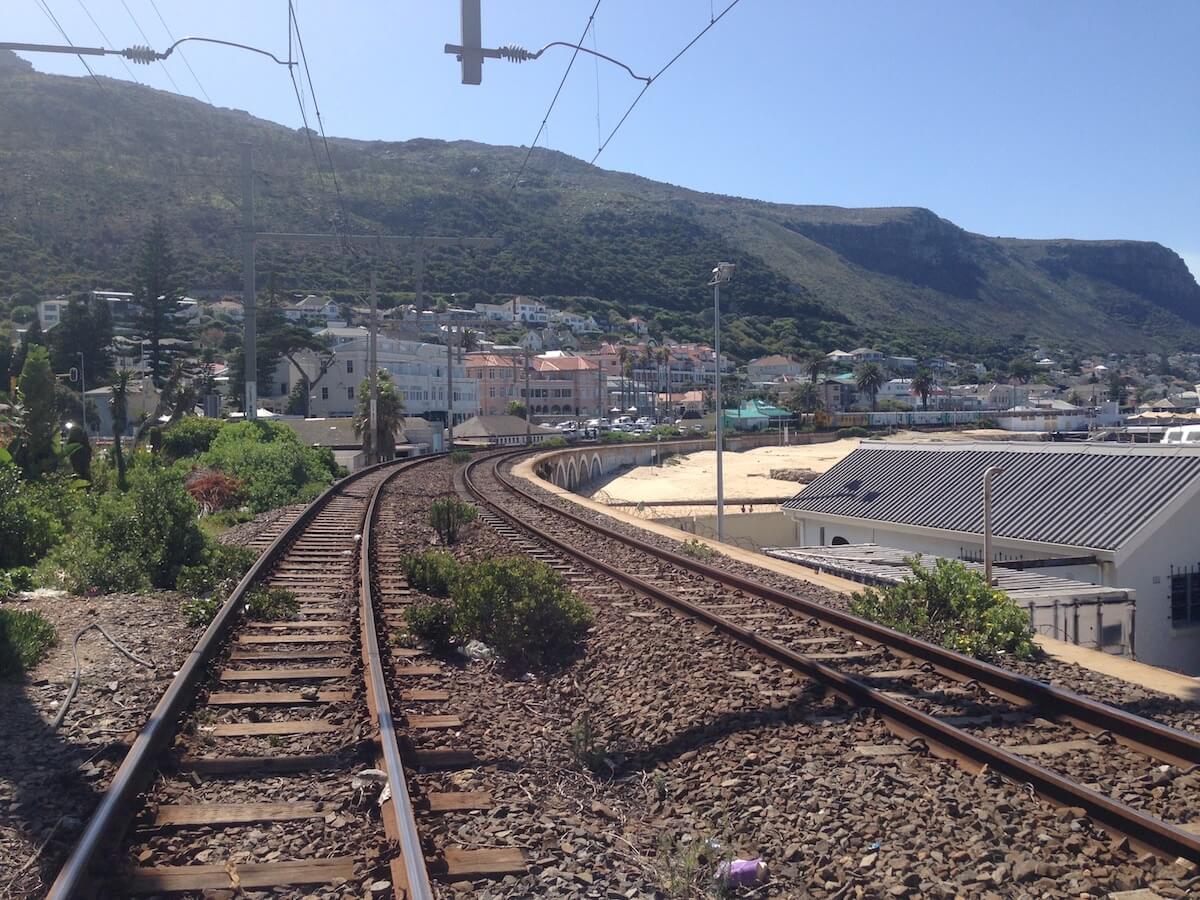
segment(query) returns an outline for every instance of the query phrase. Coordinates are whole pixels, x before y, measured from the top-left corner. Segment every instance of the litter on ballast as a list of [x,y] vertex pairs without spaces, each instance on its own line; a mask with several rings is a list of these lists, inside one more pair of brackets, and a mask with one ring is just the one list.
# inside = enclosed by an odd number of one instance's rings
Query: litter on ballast
[[739,859],[723,862],[717,867],[716,880],[721,884],[728,887],[737,887],[752,886],[764,883],[769,879],[769,871],[767,865],[760,859],[743,860]]

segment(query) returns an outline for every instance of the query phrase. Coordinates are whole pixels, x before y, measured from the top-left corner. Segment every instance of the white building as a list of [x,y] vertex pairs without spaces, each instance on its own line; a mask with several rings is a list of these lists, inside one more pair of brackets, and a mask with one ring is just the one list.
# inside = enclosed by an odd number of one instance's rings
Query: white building
[[42,330],[46,331],[55,326],[61,321],[62,315],[69,303],[64,297],[59,299],[39,301],[37,308],[39,323]]
[[290,321],[299,321],[309,319],[315,319],[330,323],[342,320],[340,309],[334,301],[328,298],[308,295],[304,299],[289,307],[285,307],[282,311],[284,317]]
[[[406,413],[411,416],[444,415],[447,408],[447,348],[442,345],[402,340],[379,336],[377,340],[377,359],[379,367],[390,372],[404,400]],[[330,327],[317,333],[329,338],[334,352],[333,364],[312,390],[310,415],[330,417],[354,415],[357,407],[358,393],[368,375],[368,333],[366,328]],[[460,356],[454,363],[452,372],[454,417],[456,422],[473,416],[478,410],[478,381],[468,378],[463,360]],[[285,397],[300,375],[293,370],[287,382],[278,386]],[[317,376],[316,357],[309,357],[304,364],[311,380]]]
[[550,319],[549,310],[547,306],[536,299],[517,296],[510,301],[513,314],[513,320],[528,324],[543,325],[548,323]]
[[789,355],[775,354],[750,360],[747,364],[747,376],[751,383],[761,383],[774,381],[784,376],[791,376],[796,377],[804,374],[804,367]]
[[564,326],[575,334],[597,333],[601,330],[592,316],[566,311],[552,310],[550,314],[550,320],[555,323]]
[[480,317],[489,321],[504,322],[510,323],[514,321],[514,316],[513,305],[510,303],[492,304],[484,303],[475,303],[474,310]]
[[867,544],[957,558],[982,558],[982,476],[990,465],[1004,470],[993,482],[993,556],[997,565],[1034,561],[1042,573],[1094,584],[1133,589],[1137,614],[1120,621],[1087,619],[1089,628],[1100,624],[1105,645],[1131,643],[1142,662],[1200,675],[1200,446],[969,442],[938,444],[899,444],[867,441],[782,507],[795,522],[800,546]]

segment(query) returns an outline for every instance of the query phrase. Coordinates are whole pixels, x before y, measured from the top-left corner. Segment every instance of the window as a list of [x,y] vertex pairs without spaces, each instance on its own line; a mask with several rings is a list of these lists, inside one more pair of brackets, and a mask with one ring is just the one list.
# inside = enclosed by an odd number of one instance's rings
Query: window
[[347,374],[353,374],[354,370],[353,359],[346,359],[346,370]]
[[1171,575],[1171,619],[1173,627],[1181,627],[1191,625],[1200,625],[1200,571]]
[[355,396],[355,390],[353,386],[349,386],[351,387],[347,387],[347,399],[353,400]]
[[329,400],[329,389],[326,385],[321,388],[321,400]]
[[279,395],[284,396],[288,394],[288,386],[287,382],[280,382]]

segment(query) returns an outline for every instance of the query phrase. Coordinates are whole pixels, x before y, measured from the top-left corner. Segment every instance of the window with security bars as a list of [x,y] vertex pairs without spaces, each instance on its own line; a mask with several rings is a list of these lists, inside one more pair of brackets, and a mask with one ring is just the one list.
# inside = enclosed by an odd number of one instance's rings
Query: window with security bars
[[1193,625],[1200,625],[1200,571],[1195,572],[1171,574],[1171,620],[1173,626],[1178,627]]

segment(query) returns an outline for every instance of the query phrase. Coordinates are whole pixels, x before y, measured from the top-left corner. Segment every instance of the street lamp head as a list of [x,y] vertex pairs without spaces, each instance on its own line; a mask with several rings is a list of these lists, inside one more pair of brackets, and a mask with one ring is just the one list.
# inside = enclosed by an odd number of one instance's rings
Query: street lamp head
[[736,265],[728,262],[720,262],[712,271],[712,279],[709,283],[710,285],[723,284],[730,282]]

